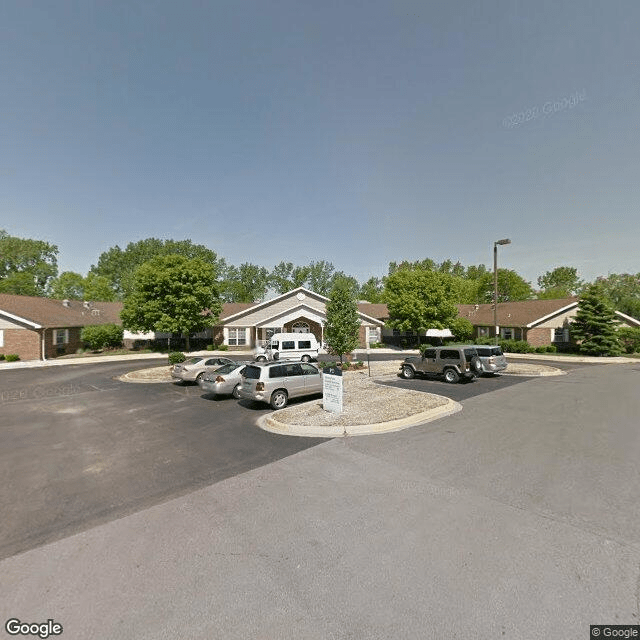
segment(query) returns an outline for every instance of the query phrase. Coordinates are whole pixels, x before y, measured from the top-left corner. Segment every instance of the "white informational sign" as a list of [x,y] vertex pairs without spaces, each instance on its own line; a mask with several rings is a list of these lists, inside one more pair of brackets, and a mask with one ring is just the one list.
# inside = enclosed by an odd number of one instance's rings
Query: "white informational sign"
[[342,369],[332,367],[324,370],[323,376],[323,406],[324,410],[334,412],[342,412],[343,402],[343,386]]

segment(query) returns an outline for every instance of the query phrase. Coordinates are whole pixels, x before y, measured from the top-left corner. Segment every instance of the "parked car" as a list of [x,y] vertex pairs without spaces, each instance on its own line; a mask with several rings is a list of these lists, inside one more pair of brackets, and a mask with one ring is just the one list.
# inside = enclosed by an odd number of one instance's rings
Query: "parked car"
[[226,395],[231,395],[235,398],[240,398],[239,391],[241,380],[241,374],[246,364],[234,362],[226,364],[205,373],[198,383],[201,389],[207,393],[215,396]]
[[262,353],[256,352],[256,361],[279,360],[300,360],[306,362],[317,358],[319,350],[319,345],[313,333],[275,333],[270,339]]
[[181,363],[175,364],[171,370],[171,376],[184,382],[198,382],[211,367],[217,367],[231,363],[235,363],[235,361],[225,357],[214,357],[201,356],[190,358]]
[[400,369],[402,377],[406,379],[413,379],[417,374],[432,375],[442,375],[447,383],[456,383],[462,379],[471,380],[482,372],[482,366],[476,348],[472,346],[448,346],[442,347],[426,348],[420,356],[412,356],[405,358]]
[[492,375],[504,370],[507,368],[507,361],[500,346],[496,345],[472,345],[478,353],[478,356],[482,365],[482,373]]
[[239,392],[241,398],[268,403],[273,409],[282,409],[287,405],[290,398],[312,395],[322,393],[322,376],[320,370],[314,365],[303,362],[255,362],[245,366],[242,374],[242,380]]

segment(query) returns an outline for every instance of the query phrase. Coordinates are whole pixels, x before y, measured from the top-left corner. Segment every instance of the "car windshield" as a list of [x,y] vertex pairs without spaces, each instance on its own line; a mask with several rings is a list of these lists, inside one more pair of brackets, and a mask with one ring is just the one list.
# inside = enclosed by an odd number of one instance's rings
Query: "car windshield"
[[184,365],[193,365],[198,363],[202,361],[204,359],[200,357],[193,357],[188,359],[183,362]]

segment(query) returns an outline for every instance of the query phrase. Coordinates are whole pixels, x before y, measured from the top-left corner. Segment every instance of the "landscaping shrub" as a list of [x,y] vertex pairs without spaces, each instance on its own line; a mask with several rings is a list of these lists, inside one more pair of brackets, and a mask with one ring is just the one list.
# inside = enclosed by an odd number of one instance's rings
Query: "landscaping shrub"
[[640,352],[640,328],[624,327],[620,327],[617,332],[624,349],[625,353],[630,354]]
[[5,360],[5,356],[4,354],[0,354],[0,361]]
[[546,350],[549,353],[556,353],[557,351],[557,347],[554,345],[547,345]]
[[14,362],[20,360],[20,359],[19,355],[15,354],[6,354],[5,356],[5,360],[8,362]]
[[343,368],[345,369],[349,369],[351,365],[352,364],[348,361],[345,361],[342,365]]
[[215,347],[216,346],[212,344],[208,344],[206,347],[206,350],[211,351],[213,351]]
[[523,340],[500,340],[499,345],[504,353],[530,353],[534,351],[534,347],[527,342]]
[[168,360],[170,365],[172,365],[178,363],[183,362],[187,359],[186,358],[185,354],[181,352],[171,352],[168,356]]
[[535,352],[538,353],[546,353],[547,351],[547,347],[543,345],[544,346],[539,346],[535,348]]
[[106,347],[118,347],[122,346],[123,334],[123,327],[115,324],[106,324],[102,325],[90,325],[83,328],[81,334],[82,341],[88,345],[94,351],[102,349]]
[[219,345],[217,345],[216,350],[223,351],[227,351],[229,347],[227,346],[229,345],[221,344]]

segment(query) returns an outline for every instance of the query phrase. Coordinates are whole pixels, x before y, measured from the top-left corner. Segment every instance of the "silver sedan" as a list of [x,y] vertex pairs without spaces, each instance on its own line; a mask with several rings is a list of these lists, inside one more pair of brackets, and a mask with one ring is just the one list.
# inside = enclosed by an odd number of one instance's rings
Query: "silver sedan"
[[236,398],[240,398],[239,389],[241,381],[241,374],[245,367],[245,363],[233,363],[231,364],[226,364],[219,368],[206,373],[198,382],[201,389],[206,393],[217,396],[222,395],[230,395]]
[[204,377],[205,373],[213,368],[219,367],[225,364],[235,363],[235,361],[225,357],[215,357],[197,356],[188,359],[181,363],[174,365],[171,371],[171,376],[184,382],[198,382]]

